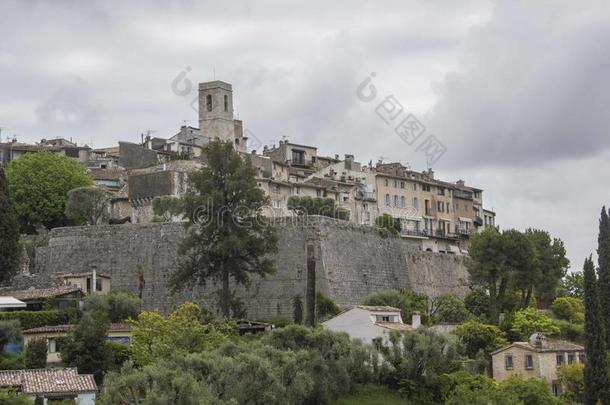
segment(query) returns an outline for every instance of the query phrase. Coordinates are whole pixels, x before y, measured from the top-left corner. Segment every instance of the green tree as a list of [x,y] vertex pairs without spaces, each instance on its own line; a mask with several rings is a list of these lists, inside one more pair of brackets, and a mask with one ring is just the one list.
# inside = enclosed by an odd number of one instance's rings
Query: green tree
[[20,322],[16,320],[7,320],[5,321],[0,321],[0,354],[4,353],[4,348],[8,343],[15,342],[21,339],[22,333]]
[[153,212],[156,217],[159,218],[159,222],[161,221],[166,222],[170,221],[172,217],[180,215],[182,208],[181,203],[182,205],[181,199],[173,196],[159,196],[154,198],[152,202]]
[[77,325],[72,328],[65,339],[63,344],[60,350],[62,362],[67,365],[77,367],[79,373],[93,374],[97,382],[101,383],[104,373],[107,371],[110,364],[110,354],[106,339],[110,325],[106,317],[100,313],[91,314],[85,313]]
[[428,320],[427,316],[428,304],[428,300],[426,294],[405,290],[400,291],[394,290],[387,291],[381,291],[372,294],[367,297],[364,302],[364,305],[375,306],[391,306],[400,309],[403,322],[409,323],[412,318],[413,311],[419,311],[422,316],[422,323],[426,324]]
[[560,366],[557,372],[558,378],[559,381],[564,388],[561,397],[572,403],[583,403],[585,387],[584,384],[584,365],[581,363],[572,363],[574,364]]
[[602,403],[606,403],[608,386],[605,331],[601,312],[598,288],[593,262],[591,256],[585,260],[583,271],[584,278],[585,304],[585,350],[587,359],[584,370],[584,381],[585,385],[584,404],[589,405],[595,405],[599,399]]
[[298,324],[302,324],[303,318],[303,303],[302,299],[300,295],[295,295],[292,301],[293,307],[293,319],[294,323]]
[[132,328],[131,348],[133,357],[137,364],[143,366],[152,363],[158,359],[169,358],[176,354],[184,354],[198,352],[208,349],[217,347],[231,336],[235,335],[237,326],[234,322],[218,322],[202,323],[204,313],[200,307],[193,303],[187,302],[175,310],[169,317],[165,318],[157,312],[141,312],[136,320],[130,321]]
[[68,191],[67,196],[65,212],[66,217],[72,224],[81,225],[87,224],[90,225],[95,225],[99,224],[106,214],[107,205],[110,199],[110,194],[104,190],[92,187],[80,187]]
[[31,340],[26,344],[24,352],[24,362],[25,368],[30,369],[37,369],[46,367],[47,359],[47,343],[46,339],[37,338]]
[[584,304],[582,299],[574,297],[559,297],[553,301],[551,306],[551,310],[557,318],[577,323],[584,323]]
[[32,405],[33,401],[28,397],[13,390],[3,389],[0,392],[0,405]]
[[136,318],[140,312],[141,302],[137,296],[131,292],[126,290],[114,290],[106,294],[91,294],[84,300],[83,311],[92,313],[101,312],[107,317],[109,321],[115,323],[124,321],[130,318]]
[[327,318],[337,315],[340,311],[339,306],[331,299],[320,292],[316,292],[316,318],[318,321],[322,321]]
[[389,214],[385,213],[378,216],[375,221],[376,226],[377,226],[388,232],[391,235],[398,236],[401,230],[400,221]]
[[486,317],[488,313],[490,303],[489,300],[489,296],[485,289],[480,287],[475,287],[467,294],[464,300],[464,304],[468,311],[478,317]]
[[511,331],[523,340],[527,340],[534,332],[541,332],[550,335],[559,333],[559,329],[555,324],[550,316],[543,312],[532,308],[526,308],[516,312],[514,318]]
[[557,400],[553,395],[547,382],[541,379],[533,378],[523,378],[519,376],[513,376],[499,384],[498,390],[501,395],[506,396],[513,396],[524,404],[531,405],[550,405],[557,404]]
[[7,169],[7,176],[15,206],[15,210],[26,229],[31,229],[39,223],[49,227],[61,226],[67,223],[65,209],[68,191],[81,187],[89,187],[93,185],[91,178],[84,167],[74,160],[65,156],[48,152],[42,152],[33,154],[27,154],[11,162]]
[[453,333],[458,336],[465,347],[465,353],[471,358],[475,358],[481,350],[487,357],[492,352],[506,345],[507,342],[505,333],[495,325],[486,324],[475,321],[467,321],[456,328]]
[[[561,280],[566,274],[569,267],[569,260],[565,257],[566,253],[564,245],[560,239],[556,238],[552,240],[548,232],[536,229],[527,229],[526,234],[532,245],[534,253],[533,265],[530,271],[535,274],[533,289],[539,303],[543,308],[555,299],[557,289],[561,284]],[[527,293],[531,298],[532,288],[528,287]]]
[[466,307],[462,298],[456,294],[452,293],[446,293],[439,296],[436,302],[436,308],[434,312],[434,318],[436,322],[459,323],[463,322],[472,316]]
[[503,266],[505,266],[509,275],[509,286],[520,293],[520,308],[524,308],[528,306],[530,302],[534,288],[541,278],[541,270],[536,261],[536,253],[531,238],[517,230],[511,229],[502,232],[503,249],[504,253],[503,258]]
[[209,163],[199,171],[192,174],[189,179],[189,188],[183,200],[185,215],[189,222],[187,233],[180,245],[179,252],[183,257],[179,270],[171,276],[171,284],[175,290],[194,282],[204,285],[211,280],[215,283],[221,282],[220,307],[225,318],[230,316],[231,300],[230,280],[248,287],[251,273],[262,277],[275,271],[271,254],[277,251],[277,237],[276,230],[261,213],[262,207],[268,204],[268,198],[257,185],[255,178],[255,170],[248,157],[242,158],[234,149],[230,142],[212,141],[203,149]]
[[574,272],[566,274],[562,281],[562,287],[570,296],[579,298],[584,299],[583,272]]
[[604,206],[600,215],[597,252],[598,256],[598,267],[597,271],[598,277],[598,290],[600,305],[600,321],[605,326],[606,350],[610,350],[610,221],[607,210]]
[[4,170],[1,166],[0,169],[0,253],[0,282],[8,282],[16,272],[21,251],[19,247],[19,225],[16,213],[14,208]]
[[302,197],[296,196],[290,196],[287,202],[287,208],[294,211],[300,215],[318,215],[345,220],[349,220],[350,215],[349,211],[338,206],[333,198],[317,197],[315,198],[307,196]]

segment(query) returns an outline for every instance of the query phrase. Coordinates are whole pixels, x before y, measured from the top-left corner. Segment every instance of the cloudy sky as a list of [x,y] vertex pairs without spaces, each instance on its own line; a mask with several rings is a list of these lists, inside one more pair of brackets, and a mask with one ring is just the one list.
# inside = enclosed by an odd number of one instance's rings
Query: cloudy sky
[[[595,250],[597,221],[602,204],[610,204],[610,145],[608,108],[610,103],[610,7],[606,1],[419,1],[229,1],[84,1],[3,0],[0,4],[0,123],[3,139],[15,135],[21,142],[61,136],[97,147],[111,146],[119,140],[138,141],[141,133],[151,129],[158,136],[170,136],[185,122],[196,127],[197,113],[192,107],[197,82],[217,79],[233,83],[238,116],[259,144],[273,144],[285,137],[291,141],[317,145],[323,155],[354,153],[359,161],[400,161],[422,171],[430,162],[438,177],[453,181],[459,178],[484,189],[484,205],[495,210],[501,227],[540,227],[565,240],[574,271],[580,268],[584,257]],[[423,135],[406,143],[394,130],[409,113],[425,126]],[[432,134],[447,151],[436,161],[419,147]],[[357,96],[359,84],[370,77],[376,96],[369,102]]]

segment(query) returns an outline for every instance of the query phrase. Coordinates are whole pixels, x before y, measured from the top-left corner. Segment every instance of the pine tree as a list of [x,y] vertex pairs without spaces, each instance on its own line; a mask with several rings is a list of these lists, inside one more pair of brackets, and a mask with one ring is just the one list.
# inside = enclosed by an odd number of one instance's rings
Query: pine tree
[[19,247],[19,225],[10,194],[7,180],[3,168],[0,167],[0,260],[0,282],[8,281],[15,274],[18,265],[20,252]]
[[597,252],[598,254],[598,276],[601,311],[601,320],[604,324],[606,335],[606,348],[610,350],[610,220],[605,207],[603,206],[599,223],[598,246]]
[[603,403],[607,403],[607,390],[608,380],[606,367],[605,332],[601,319],[601,310],[598,292],[598,287],[593,262],[590,256],[584,263],[585,316],[585,342],[586,360],[584,372],[585,398],[584,405],[595,405],[599,399]]

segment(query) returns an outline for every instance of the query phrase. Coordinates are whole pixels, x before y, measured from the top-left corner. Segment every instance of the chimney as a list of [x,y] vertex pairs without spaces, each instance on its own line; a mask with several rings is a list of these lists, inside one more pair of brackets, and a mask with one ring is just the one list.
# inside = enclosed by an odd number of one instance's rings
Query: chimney
[[464,186],[465,185],[465,181],[461,179],[457,181],[456,184],[460,186]]
[[421,325],[421,316],[419,311],[413,311],[412,316],[411,325],[413,329],[416,329],[420,327]]

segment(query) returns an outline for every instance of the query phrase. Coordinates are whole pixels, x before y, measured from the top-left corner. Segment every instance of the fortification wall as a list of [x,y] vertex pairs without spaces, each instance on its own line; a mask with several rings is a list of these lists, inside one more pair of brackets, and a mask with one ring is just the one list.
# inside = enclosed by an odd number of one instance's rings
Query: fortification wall
[[[316,247],[316,289],[331,297],[341,305],[360,304],[368,294],[378,290],[403,288],[423,292],[430,296],[451,291],[462,294],[466,292],[465,284],[467,277],[461,257],[420,251],[407,241],[393,238],[381,238],[374,229],[323,218],[312,218],[306,223],[286,223],[278,225],[279,252],[274,256],[277,272],[264,279],[254,277],[249,288],[237,288],[237,293],[247,307],[249,318],[259,319],[277,316],[292,317],[292,300],[295,295],[305,296],[306,282],[306,242],[313,239]],[[186,300],[197,302],[209,308],[215,308],[217,286],[212,285],[191,287],[172,295],[167,285],[169,275],[178,268],[177,245],[184,231],[183,225],[178,223],[163,224],[100,226],[58,228],[51,231],[48,247],[40,248],[37,252],[36,272],[84,271],[95,268],[99,273],[112,277],[112,289],[128,289],[138,293],[139,285],[137,270],[140,266],[144,272],[143,304],[145,309],[167,312]]]

